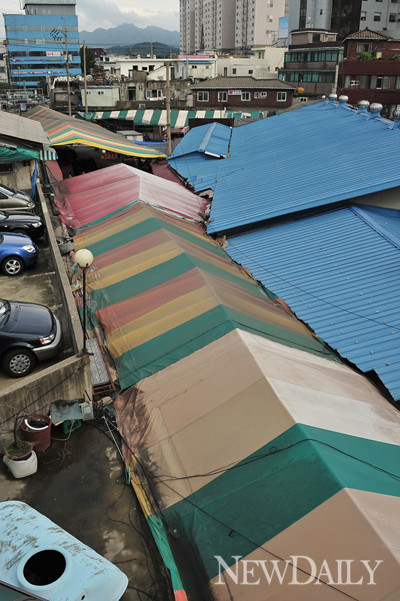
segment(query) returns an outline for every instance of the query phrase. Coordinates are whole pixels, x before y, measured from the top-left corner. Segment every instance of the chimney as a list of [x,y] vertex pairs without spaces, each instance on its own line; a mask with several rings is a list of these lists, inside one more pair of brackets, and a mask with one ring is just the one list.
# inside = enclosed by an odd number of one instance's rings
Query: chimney
[[382,104],[378,103],[373,103],[370,105],[369,118],[370,119],[378,119],[376,118],[382,119],[380,112],[381,111],[383,107]]
[[396,110],[393,114],[393,118],[394,122],[389,125],[389,129],[398,129],[400,126],[400,110]]
[[336,107],[336,105],[337,95],[332,93],[328,95],[328,104]]

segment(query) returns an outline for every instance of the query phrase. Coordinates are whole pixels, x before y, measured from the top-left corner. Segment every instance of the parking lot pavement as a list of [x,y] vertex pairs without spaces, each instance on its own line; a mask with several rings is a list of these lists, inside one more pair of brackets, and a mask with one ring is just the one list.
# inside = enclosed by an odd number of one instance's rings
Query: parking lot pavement
[[[21,274],[14,276],[7,276],[0,273],[0,297],[5,299],[37,303],[44,305],[51,309],[61,321],[63,332],[63,343],[60,353],[51,360],[41,362],[36,365],[34,373],[46,368],[59,361],[71,355],[72,347],[69,332],[66,321],[66,316],[61,303],[61,297],[58,287],[49,247],[46,238],[37,242],[39,249],[39,257],[35,267],[25,270]],[[10,386],[13,382],[22,381],[23,378],[14,379],[9,377],[0,369],[0,390]]]

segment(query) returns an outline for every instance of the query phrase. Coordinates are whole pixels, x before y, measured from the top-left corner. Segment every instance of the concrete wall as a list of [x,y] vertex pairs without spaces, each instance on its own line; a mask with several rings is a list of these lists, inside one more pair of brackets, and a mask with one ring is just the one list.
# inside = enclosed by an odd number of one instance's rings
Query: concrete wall
[[88,368],[89,357],[78,358],[73,356],[53,366],[24,378],[22,382],[16,381],[2,391],[0,407],[0,435],[1,445],[6,446],[11,440],[15,419],[18,414],[43,413],[48,414],[51,402],[60,399],[71,400],[79,398],[90,400],[92,396],[92,388],[90,372]]
[[[80,357],[75,354],[70,357],[48,368],[39,371],[19,380],[10,381],[10,385],[1,391],[0,404],[0,441],[5,447],[11,440],[15,417],[18,413],[41,412],[47,412],[52,401],[59,399],[71,400],[79,398],[92,400],[92,385],[89,356]],[[48,241],[57,278],[57,283],[67,319],[73,352],[78,354],[82,338],[82,328],[68,278],[53,230],[49,212],[39,182],[38,193],[48,233]]]

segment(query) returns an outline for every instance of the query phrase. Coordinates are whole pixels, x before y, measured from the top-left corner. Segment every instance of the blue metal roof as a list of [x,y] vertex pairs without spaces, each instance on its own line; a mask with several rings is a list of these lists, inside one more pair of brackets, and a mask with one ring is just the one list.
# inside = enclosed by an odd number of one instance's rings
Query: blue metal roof
[[[249,123],[232,130],[232,136],[228,158],[215,162],[204,162],[204,156],[195,151],[189,170],[185,162],[186,156],[177,157],[171,166],[183,176],[198,190],[198,175],[211,184],[214,194],[207,233],[222,232],[279,217],[300,211],[342,202],[370,193],[400,186],[400,171],[396,168],[400,155],[400,128],[389,129],[393,124],[377,117],[353,110],[343,104],[335,105],[323,102],[281,114],[275,117]],[[185,144],[189,143],[193,130],[187,134]]]
[[191,135],[186,135],[175,149],[171,156],[173,158],[197,152],[217,158],[227,157],[231,135],[231,128],[223,125],[217,122],[197,127],[190,130]]
[[392,210],[350,207],[335,210],[230,238],[226,251],[233,259],[250,270],[253,276],[269,289],[284,299],[299,318],[307,323],[331,346],[365,372],[374,369],[395,400],[400,400],[400,238],[399,234],[400,212]]

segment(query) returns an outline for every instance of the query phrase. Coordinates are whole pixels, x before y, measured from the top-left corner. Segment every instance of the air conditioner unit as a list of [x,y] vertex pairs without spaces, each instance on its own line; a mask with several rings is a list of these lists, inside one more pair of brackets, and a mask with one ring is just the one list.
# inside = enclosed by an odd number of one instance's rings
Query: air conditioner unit
[[138,108],[141,109],[145,109],[146,107],[147,106],[143,103],[139,103]]

